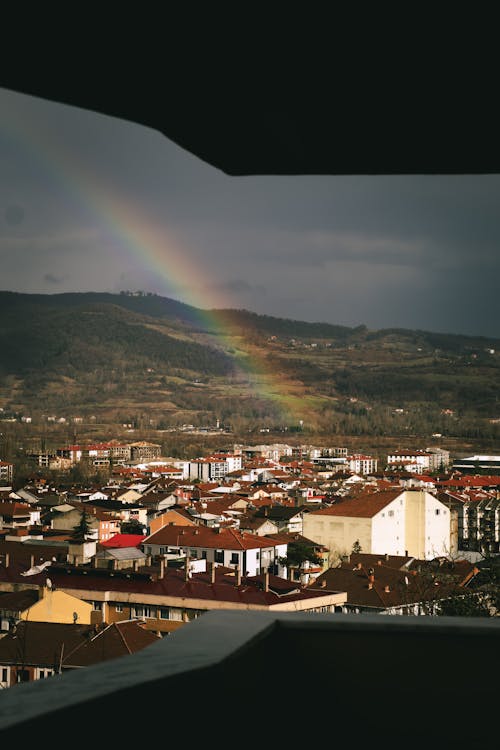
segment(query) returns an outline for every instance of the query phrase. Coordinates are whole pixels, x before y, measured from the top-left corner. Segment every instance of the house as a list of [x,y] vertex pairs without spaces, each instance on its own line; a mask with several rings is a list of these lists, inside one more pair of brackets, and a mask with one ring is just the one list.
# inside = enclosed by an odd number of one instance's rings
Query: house
[[83,512],[86,514],[91,536],[100,543],[105,541],[120,532],[121,523],[120,518],[113,517],[111,513],[103,511],[95,507],[74,501],[71,504],[67,503],[52,508],[53,514],[51,521],[51,528],[71,533],[81,520]]
[[101,543],[101,547],[108,549],[128,548],[133,547],[139,548],[140,545],[144,539],[146,535],[138,534],[124,534],[118,533],[107,540]]
[[303,534],[329,548],[332,559],[350,553],[357,543],[365,553],[400,555],[409,555],[423,559],[432,559],[437,556],[454,554],[457,549],[451,549],[451,516],[449,508],[429,492],[422,490],[389,490],[383,491],[364,492],[356,497],[342,500],[327,508],[304,514],[303,525]]
[[143,493],[133,488],[127,488],[117,493],[115,499],[123,503],[128,503],[135,504],[143,498]]
[[136,546],[119,546],[117,547],[104,547],[96,551],[92,559],[92,565],[96,568],[102,568],[112,570],[128,569],[132,568],[134,571],[147,564],[148,558],[143,551]]
[[268,569],[286,578],[286,569],[279,562],[279,558],[286,557],[286,544],[278,543],[265,537],[244,533],[233,528],[210,528],[203,526],[190,527],[173,525],[164,527],[144,540],[142,548],[145,553],[154,557],[166,554],[174,554],[195,559],[203,559],[225,567],[237,568],[249,575],[257,575]]
[[23,612],[27,610],[39,600],[39,593],[37,589],[29,589],[20,591],[8,592],[0,592],[0,634],[7,632],[14,623],[19,621]]
[[260,536],[267,536],[278,533],[278,524],[266,517],[259,517],[254,513],[246,513],[248,514],[243,514],[238,517],[238,527],[240,531],[259,535]]
[[[62,623],[69,623],[90,624],[94,622],[92,617],[93,609],[92,605],[80,598],[54,588],[51,579],[47,577],[44,584],[39,586],[37,601],[21,612],[19,619],[29,622]],[[50,575],[50,570],[48,566],[44,571]]]
[[302,533],[303,529],[303,522],[304,512],[303,508],[292,507],[280,505],[273,505],[260,508],[254,515],[258,518],[267,518],[278,526],[278,532],[285,531],[291,533]]
[[40,510],[32,506],[28,503],[17,502],[13,501],[0,501],[0,529],[15,529],[22,528],[26,529],[40,522]]
[[467,587],[480,570],[465,560],[453,561],[441,558],[430,561],[420,560],[407,556],[357,554],[353,553],[315,579],[308,587],[315,590],[340,586],[347,592],[347,600],[337,611],[345,613],[369,613],[399,615],[430,615],[439,613],[440,603],[461,592]]
[[66,624],[23,621],[14,626],[7,635],[0,639],[0,688],[7,688],[22,682],[29,682],[50,677],[68,670],[87,666],[134,653],[158,641],[158,636],[146,629],[137,622],[115,623],[100,630],[93,626],[81,624]]
[[196,523],[183,508],[171,508],[149,519],[149,533],[153,534],[164,526],[170,525],[183,526],[196,526]]
[[[320,592],[309,591],[301,584],[274,575],[268,570],[256,575],[244,575],[240,569],[207,562],[203,559],[188,560],[183,568],[169,567],[162,558],[159,565],[138,570],[108,570],[63,564],[53,564],[50,568],[50,578],[56,590],[65,592],[89,602],[105,624],[133,618],[144,620],[147,628],[159,633],[166,634],[209,611],[222,609],[246,611],[331,612],[347,600],[344,592],[324,589]],[[21,575],[22,567],[13,562],[8,570],[0,566],[0,589],[10,590],[36,588],[44,583],[46,576],[43,572],[26,579]]]

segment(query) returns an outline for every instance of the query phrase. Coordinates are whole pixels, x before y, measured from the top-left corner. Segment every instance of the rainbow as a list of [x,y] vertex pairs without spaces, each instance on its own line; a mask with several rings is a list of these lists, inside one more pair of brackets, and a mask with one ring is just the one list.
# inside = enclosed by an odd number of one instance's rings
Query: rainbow
[[51,177],[56,179],[66,195],[66,200],[86,209],[110,235],[110,250],[124,267],[131,262],[146,273],[158,289],[158,282],[174,292],[168,294],[198,309],[200,314],[199,325],[214,336],[214,342],[226,351],[237,348],[238,354],[234,359],[238,369],[246,381],[245,393],[274,404],[283,424],[300,419],[300,402],[283,394],[283,374],[275,371],[264,355],[233,327],[221,307],[218,297],[218,310],[205,285],[200,282],[209,276],[205,269],[194,265],[190,258],[189,248],[184,246],[162,226],[158,226],[134,203],[99,183],[80,158],[62,145],[47,125],[39,121],[35,123],[19,115],[14,109],[1,118],[0,126],[18,148],[24,149]]

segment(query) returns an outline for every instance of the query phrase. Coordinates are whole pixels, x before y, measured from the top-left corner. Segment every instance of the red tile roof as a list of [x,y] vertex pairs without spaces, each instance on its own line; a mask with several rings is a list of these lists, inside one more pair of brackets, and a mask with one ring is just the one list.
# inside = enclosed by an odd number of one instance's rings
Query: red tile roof
[[367,493],[335,503],[331,507],[315,511],[314,509],[309,512],[311,516],[321,515],[347,517],[362,517],[371,518],[402,494],[405,490],[401,489],[399,490],[391,490]]
[[126,534],[116,534],[108,540],[102,542],[101,545],[108,548],[117,548],[138,547],[146,537],[144,535]]
[[202,526],[193,527],[173,525],[163,527],[145,539],[144,544],[198,547],[231,550],[270,548],[275,546],[275,542],[263,536],[259,537],[253,534],[246,534],[230,527],[219,530]]

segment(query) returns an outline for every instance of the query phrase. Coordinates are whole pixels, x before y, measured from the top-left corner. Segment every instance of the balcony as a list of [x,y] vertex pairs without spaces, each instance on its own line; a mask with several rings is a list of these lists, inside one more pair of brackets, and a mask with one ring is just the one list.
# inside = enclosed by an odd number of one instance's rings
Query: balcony
[[[496,619],[397,617],[374,615],[269,614],[223,611],[207,613],[137,654],[55,676],[41,682],[21,684],[0,692],[0,738],[17,743],[20,737],[42,740],[61,736],[64,727],[79,727],[92,741],[120,743],[161,741],[192,746],[239,741],[246,744],[255,736],[262,742],[296,746],[299,731],[316,744],[367,746],[382,742],[384,747],[420,748],[425,745],[459,748],[478,747],[496,737],[497,690],[488,688],[497,674],[500,658],[500,622]],[[309,691],[314,700],[303,698]]]

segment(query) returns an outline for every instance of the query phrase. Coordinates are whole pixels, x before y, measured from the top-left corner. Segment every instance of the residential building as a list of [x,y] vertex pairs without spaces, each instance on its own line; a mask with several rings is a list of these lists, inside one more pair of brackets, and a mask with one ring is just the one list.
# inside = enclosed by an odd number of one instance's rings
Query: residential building
[[0,461],[0,483],[10,484],[13,480],[13,476],[14,464],[10,462],[4,461]]
[[442,557],[431,561],[418,560],[408,556],[353,554],[349,556],[317,577],[308,587],[314,590],[325,588],[340,587],[347,592],[347,601],[338,607],[337,611],[345,613],[369,613],[399,615],[424,615],[439,614],[441,604],[452,596],[461,595],[480,570],[466,560],[452,561]]
[[0,639],[0,689],[10,687],[18,683],[30,682],[50,677],[77,668],[85,667],[134,653],[158,641],[158,636],[144,628],[139,622],[135,621],[115,623],[100,629],[93,626],[81,624],[62,624],[50,622],[21,622],[14,626],[7,635]]
[[349,471],[365,476],[373,474],[377,472],[378,460],[372,456],[360,454],[353,454],[345,457],[345,458]]
[[431,559],[438,556],[454,554],[456,550],[451,548],[451,524],[449,508],[429,492],[421,490],[390,490],[364,493],[351,499],[345,499],[325,509],[311,511],[303,516],[303,534],[328,547],[333,558],[350,553],[356,544],[366,553],[414,556],[423,559]]
[[154,557],[169,554],[178,555],[192,559],[200,559],[230,568],[238,568],[246,575],[257,575],[269,570],[274,573],[286,577],[286,568],[279,563],[279,558],[286,557],[286,544],[276,543],[268,538],[242,532],[234,528],[211,528],[203,526],[190,527],[170,525],[162,528],[144,540],[141,547],[145,553]]
[[[211,610],[220,609],[250,611],[283,611],[332,612],[347,599],[344,592],[326,590],[312,593],[299,583],[292,582],[266,571],[257,575],[244,575],[239,568],[228,568],[198,559],[188,561],[184,568],[168,567],[163,559],[155,568],[145,567],[139,570],[108,570],[53,563],[49,568],[51,582],[55,588],[90,603],[104,623],[133,618],[144,620],[148,629],[165,634]],[[9,567],[0,566],[0,590],[12,591],[36,588],[44,583],[47,571],[25,578],[22,574],[22,566],[12,561]]]
[[131,455],[131,460],[136,462],[145,461],[149,461],[158,458],[161,454],[161,445],[144,441],[130,443]]

